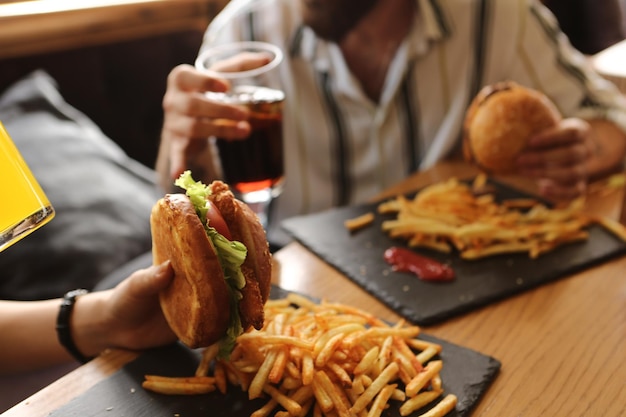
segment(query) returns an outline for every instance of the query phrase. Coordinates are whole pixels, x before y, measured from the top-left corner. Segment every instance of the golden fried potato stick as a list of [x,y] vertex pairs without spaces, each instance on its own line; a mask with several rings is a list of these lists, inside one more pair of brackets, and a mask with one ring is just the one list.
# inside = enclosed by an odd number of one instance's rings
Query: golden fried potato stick
[[457,401],[457,397],[452,394],[448,394],[434,407],[419,417],[442,417],[449,413],[449,412],[455,408]]
[[366,417],[379,417],[384,410],[388,402],[397,386],[397,384],[392,384],[390,385],[386,385],[375,398],[373,403]]
[[317,303],[294,294],[285,300],[271,300],[266,304],[265,313],[266,320],[261,330],[251,330],[239,337],[230,358],[218,358],[213,346],[204,350],[196,372],[197,376],[177,378],[146,376],[144,388],[174,395],[196,395],[217,390],[226,394],[228,384],[238,386],[247,393],[249,398],[266,398],[265,403],[252,413],[252,417],[304,417],[310,412],[317,417],[357,417],[380,416],[393,400],[406,410],[431,398],[432,405],[443,394],[440,373],[442,362],[437,356],[441,351],[441,345],[418,339],[420,328],[401,320],[393,326],[360,309],[342,304],[325,302]]
[[375,216],[373,212],[369,212],[362,215],[352,218],[345,220],[344,223],[345,228],[349,230],[350,232],[354,232],[363,228],[370,225],[375,220]]
[[268,394],[274,399],[288,411],[290,415],[296,416],[301,412],[302,406],[297,402],[290,398],[278,389],[273,386],[267,383],[263,388],[264,392]]
[[203,350],[200,363],[196,369],[195,376],[206,376],[209,371],[210,365],[214,360],[216,358],[219,351],[219,345],[220,344],[216,343],[208,347]]
[[253,399],[261,397],[263,391],[269,376],[271,370],[278,354],[278,351],[274,350],[270,350],[264,360],[261,366],[256,373],[253,378],[248,389],[248,395],[249,399]]
[[378,357],[380,352],[379,346],[373,346],[362,358],[352,372],[356,375],[359,375],[364,373],[371,369]]
[[215,382],[215,378],[209,377],[168,377],[153,375],[146,375],[142,385],[143,388],[158,393],[170,395],[186,395],[203,394],[215,391],[216,387]]
[[394,361],[388,365],[364,392],[359,396],[350,409],[350,412],[357,413],[365,408],[372,400],[385,386],[390,381],[396,377],[399,367]]
[[563,207],[550,208],[531,198],[509,199],[497,204],[494,194],[475,194],[487,190],[486,177],[479,175],[470,186],[454,178],[425,187],[411,199],[401,196],[378,204],[378,213],[396,213],[396,218],[382,221],[382,230],[392,238],[406,241],[409,247],[421,247],[446,253],[456,249],[464,260],[472,260],[507,253],[525,252],[534,259],[563,245],[588,239],[587,228],[594,223],[602,226],[621,240],[626,241],[626,227],[610,219],[593,218],[584,213],[585,197],[579,197]]
[[406,416],[434,401],[439,397],[440,397],[442,392],[440,391],[431,390],[423,392],[409,399],[402,404],[399,410],[401,416]]
[[443,364],[441,360],[438,360],[429,362],[427,366],[408,383],[405,388],[405,391],[408,397],[413,397],[419,393],[422,388],[437,375],[438,375],[442,368]]

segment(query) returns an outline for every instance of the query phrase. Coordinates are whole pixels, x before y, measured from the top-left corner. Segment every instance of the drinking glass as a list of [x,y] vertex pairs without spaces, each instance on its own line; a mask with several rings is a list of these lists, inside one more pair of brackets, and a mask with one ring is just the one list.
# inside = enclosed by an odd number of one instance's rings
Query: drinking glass
[[1,122],[0,124],[0,251],[4,250],[51,220],[54,216],[54,209],[9,136]]
[[[228,140],[217,137],[214,142],[218,152],[223,180],[228,183],[236,196],[250,206],[256,213],[264,226],[267,227],[267,211],[270,201],[281,193],[284,180],[284,165],[282,120],[284,96],[283,91],[267,87],[267,75],[281,63],[283,56],[280,48],[266,42],[237,42],[210,47],[202,52],[198,57],[195,64],[197,68],[228,80],[232,87],[225,93],[207,92],[208,97],[230,103],[246,106],[250,111],[249,121],[252,133],[244,140]],[[236,56],[248,53],[266,53],[270,62],[259,67],[242,71],[230,71],[224,63]]]

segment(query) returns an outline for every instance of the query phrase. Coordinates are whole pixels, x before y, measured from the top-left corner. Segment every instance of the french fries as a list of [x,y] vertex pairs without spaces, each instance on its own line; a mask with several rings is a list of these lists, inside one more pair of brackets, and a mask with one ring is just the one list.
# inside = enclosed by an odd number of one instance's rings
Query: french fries
[[186,395],[203,394],[215,391],[216,387],[215,378],[206,376],[202,377],[167,377],[155,375],[146,375],[142,386],[147,389],[165,394],[174,395]]
[[345,220],[344,225],[349,231],[354,232],[371,224],[375,220],[375,216],[373,212],[369,212],[362,215],[349,219]]
[[203,384],[205,392],[218,390],[224,394],[229,387],[227,383],[238,386],[247,393],[249,398],[264,398],[268,400],[251,415],[257,417],[273,416],[282,417],[306,416],[310,412],[313,416],[336,417],[378,417],[395,401],[401,416],[407,416],[428,405],[435,414],[429,411],[423,416],[443,416],[455,407],[456,398],[452,393],[445,397],[440,374],[444,362],[437,358],[442,346],[419,338],[420,328],[402,321],[392,326],[359,309],[341,304],[324,302],[316,303],[296,294],[291,294],[285,299],[268,301],[265,308],[266,321],[262,330],[252,330],[240,336],[233,352],[228,360],[217,357],[214,347],[205,348],[195,376],[186,378],[170,378],[147,375],[143,385],[145,389],[167,394],[195,394],[204,392],[195,386]]
[[405,240],[410,247],[421,247],[447,253],[457,249],[462,259],[472,260],[505,253],[527,252],[530,258],[536,258],[565,244],[586,240],[588,236],[587,229],[592,223],[599,224],[619,238],[626,241],[626,228],[620,224],[609,220],[591,217],[583,213],[584,197],[578,198],[565,207],[551,208],[533,199],[512,199],[497,203],[493,194],[476,194],[474,190],[484,188],[486,177],[479,174],[471,185],[454,178],[425,187],[410,200],[402,195],[378,205],[378,213],[393,213],[397,218],[383,221],[381,229],[391,237]]

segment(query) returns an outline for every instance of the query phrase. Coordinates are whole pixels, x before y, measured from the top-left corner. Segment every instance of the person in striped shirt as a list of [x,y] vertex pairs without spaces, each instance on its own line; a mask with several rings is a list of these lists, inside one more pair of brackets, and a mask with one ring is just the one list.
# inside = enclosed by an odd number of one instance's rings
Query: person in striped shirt
[[[547,93],[565,117],[558,128],[532,137],[528,151],[518,159],[518,173],[536,179],[544,196],[556,199],[570,199],[581,194],[590,180],[621,167],[626,151],[626,101],[617,89],[592,70],[584,56],[570,45],[551,12],[537,0],[232,0],[208,27],[202,47],[237,40],[260,40],[278,45],[285,53],[285,59],[268,85],[285,90],[284,132],[286,159],[285,189],[271,207],[268,240],[278,246],[290,241],[279,225],[283,218],[361,202],[416,171],[459,153],[462,124],[466,108],[481,86],[509,79]],[[245,110],[212,102],[203,92],[224,87],[222,82],[183,64],[171,71],[164,100],[165,117],[157,166],[163,186],[167,188],[183,169],[190,169],[205,181],[211,180],[210,151],[207,138],[214,135],[236,139],[248,135]],[[224,118],[233,120],[228,126],[223,123]]]

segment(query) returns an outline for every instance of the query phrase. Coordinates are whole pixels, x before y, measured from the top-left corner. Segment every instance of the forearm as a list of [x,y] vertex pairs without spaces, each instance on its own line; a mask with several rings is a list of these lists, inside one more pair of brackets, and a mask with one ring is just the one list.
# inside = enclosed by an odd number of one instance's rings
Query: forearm
[[588,172],[591,179],[595,179],[623,169],[624,159],[626,155],[626,134],[611,122],[604,120],[588,120],[592,130],[592,139],[594,147],[591,158],[588,163]]
[[72,361],[71,357],[59,343],[56,334],[56,318],[62,301],[58,299],[50,300],[29,302],[11,301],[0,301],[0,369],[0,373],[8,374],[17,372],[30,370]]
[[[206,142],[199,146],[199,142],[194,142],[194,146],[178,147],[171,144],[174,140],[168,132],[164,132],[160,144],[156,164],[156,170],[158,174],[159,183],[163,190],[167,192],[172,192],[177,189],[173,185],[175,179],[181,174],[183,170],[189,170],[192,172],[194,179],[208,183],[215,179],[219,178],[218,170],[216,166],[214,151],[211,145]],[[175,155],[180,155],[182,166],[172,169],[172,160]]]
[[[158,297],[159,293],[170,284],[174,274],[168,261],[167,262],[160,265],[138,270],[112,290],[94,292],[77,296],[69,318],[70,335],[75,346],[82,355],[87,358],[96,356],[107,348],[143,349],[167,344],[176,340],[176,336],[169,327],[161,311]],[[42,301],[0,301],[0,373],[12,373],[34,369],[71,361],[72,357],[59,342],[56,330],[56,324],[61,306],[61,299]]]
[[157,172],[159,184],[164,191],[167,192],[171,191],[173,182],[171,178],[171,169],[170,156],[169,154],[170,150],[170,146],[169,141],[163,133],[159,146],[155,168]]
[[[0,334],[2,338],[0,345],[0,373],[16,373],[41,368],[75,360],[59,342],[56,330],[56,322],[61,304],[60,298],[51,300],[27,302],[15,301],[0,301]],[[95,357],[110,344],[108,339],[112,331],[103,320],[108,292],[97,292],[77,297],[70,318],[70,330],[73,342],[85,357]]]

